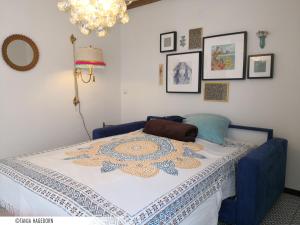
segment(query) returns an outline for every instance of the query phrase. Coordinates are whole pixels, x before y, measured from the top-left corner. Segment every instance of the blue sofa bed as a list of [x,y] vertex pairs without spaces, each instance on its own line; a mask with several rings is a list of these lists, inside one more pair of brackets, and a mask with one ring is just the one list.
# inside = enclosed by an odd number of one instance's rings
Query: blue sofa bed
[[[284,191],[286,167],[287,147],[288,143],[287,140],[273,137],[273,130],[269,129],[258,128],[242,126],[230,125],[230,128],[266,132],[268,137],[268,141],[250,152],[239,161],[237,165],[236,178],[236,196],[223,201],[219,214],[219,220],[227,224],[244,225],[259,225],[267,213],[283,191]],[[116,135],[123,134],[141,129],[145,126],[146,121],[135,122],[97,129],[93,131],[93,139],[103,138]]]

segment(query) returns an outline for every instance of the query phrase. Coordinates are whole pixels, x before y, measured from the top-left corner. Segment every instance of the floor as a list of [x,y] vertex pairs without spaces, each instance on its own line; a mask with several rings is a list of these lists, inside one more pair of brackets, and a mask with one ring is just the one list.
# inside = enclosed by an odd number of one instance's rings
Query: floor
[[[264,220],[261,225],[300,225],[300,197],[297,197],[292,195],[286,194],[282,194],[282,195],[278,201],[271,210]],[[6,212],[4,209],[0,208],[0,216],[4,216],[8,214]],[[219,225],[225,225],[227,224],[219,223]]]
[[[295,196],[287,194],[282,194],[282,195],[261,224],[262,225],[300,225],[300,197]],[[218,224],[221,225],[225,225],[227,224],[221,223]]]

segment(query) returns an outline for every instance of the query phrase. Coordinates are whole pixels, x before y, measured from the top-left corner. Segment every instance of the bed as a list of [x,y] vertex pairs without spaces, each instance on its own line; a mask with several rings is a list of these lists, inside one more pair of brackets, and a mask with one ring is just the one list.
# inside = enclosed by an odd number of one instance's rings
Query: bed
[[[141,224],[179,224],[188,225],[205,224],[216,225],[218,220],[218,213],[221,220],[231,223],[234,218],[236,224],[240,225],[245,224],[254,225],[253,220],[244,222],[238,217],[253,216],[259,221],[281,192],[283,188],[285,167],[283,168],[287,142],[282,139],[273,139],[269,130],[256,130],[267,135],[268,142],[257,147],[257,141],[264,142],[263,138],[253,137],[256,142],[236,141],[234,130],[243,127],[232,126],[231,135],[223,146],[215,144],[199,139],[194,143],[187,143],[146,134],[141,131],[145,123],[141,122],[128,124],[95,130],[93,134],[95,141],[39,153],[0,160],[0,205],[15,215],[22,216],[93,216],[102,220],[114,218],[118,224],[134,225]],[[270,183],[265,182],[259,184],[258,180],[263,178],[257,172],[267,172],[270,177],[274,172],[277,178]],[[264,160],[268,160],[261,168],[259,163]],[[263,204],[263,209],[261,209],[261,201],[268,198]],[[270,194],[260,192],[266,188]],[[244,134],[250,141],[249,134]],[[258,207],[258,212],[252,207]]]
[[[274,138],[272,129],[235,125],[230,124],[228,134],[229,139],[238,140],[241,142],[256,146],[245,155],[237,162],[235,172],[235,196],[227,198],[222,201],[218,216],[220,221],[228,224],[243,225],[259,225],[268,212],[284,190],[285,185],[286,163],[288,140],[280,138]],[[143,128],[147,122],[143,121],[134,122],[110,127],[95,129],[93,133],[93,138],[95,139],[129,132]],[[201,210],[194,213],[199,217],[202,213]],[[214,224],[212,223],[197,223],[200,224]]]

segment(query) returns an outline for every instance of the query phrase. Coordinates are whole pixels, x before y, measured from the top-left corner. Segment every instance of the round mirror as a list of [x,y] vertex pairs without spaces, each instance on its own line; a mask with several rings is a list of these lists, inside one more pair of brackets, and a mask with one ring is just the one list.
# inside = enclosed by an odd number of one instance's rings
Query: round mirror
[[10,67],[16,70],[21,71],[26,71],[30,70],[35,67],[37,63],[39,58],[39,54],[38,49],[35,43],[29,38],[25,36],[21,35],[14,35],[7,37],[3,44],[2,49],[2,54],[5,61]]

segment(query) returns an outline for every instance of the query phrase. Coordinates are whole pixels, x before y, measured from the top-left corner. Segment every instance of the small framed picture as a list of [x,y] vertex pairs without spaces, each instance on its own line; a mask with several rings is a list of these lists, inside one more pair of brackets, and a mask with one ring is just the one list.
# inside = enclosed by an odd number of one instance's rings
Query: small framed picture
[[203,66],[203,80],[236,80],[245,79],[246,75],[247,46],[247,32],[236,32],[238,33],[233,33],[217,35],[206,37],[203,38],[203,51],[204,59]]
[[197,28],[195,29],[190,29],[189,32],[189,47],[190,51],[192,49],[198,49],[202,48],[202,35],[203,31],[202,28]]
[[224,102],[228,102],[229,96],[229,83],[227,82],[207,82],[206,84],[205,82],[204,99],[206,101],[211,101]]
[[177,32],[170,32],[166,33],[160,34],[160,51],[161,53],[168,52],[176,51],[177,49]]
[[273,78],[274,57],[274,54],[262,54],[258,55],[252,55],[248,56],[248,79],[264,79]]
[[202,54],[198,51],[196,52],[191,52],[175,54],[171,54],[167,55],[166,76],[166,93],[201,93],[201,80],[200,75],[202,59]]

